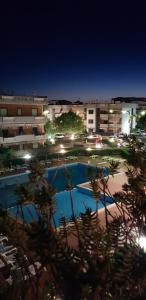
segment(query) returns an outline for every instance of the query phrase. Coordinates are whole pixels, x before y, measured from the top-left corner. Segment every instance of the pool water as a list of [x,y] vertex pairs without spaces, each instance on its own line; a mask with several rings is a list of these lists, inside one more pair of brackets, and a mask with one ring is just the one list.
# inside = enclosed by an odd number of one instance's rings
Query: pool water
[[[59,219],[63,216],[65,216],[68,222],[72,214],[71,209],[70,193],[66,189],[68,182],[71,183],[73,189],[71,190],[73,201],[75,217],[79,217],[80,213],[85,212],[86,208],[90,208],[92,211],[96,211],[96,202],[92,195],[85,193],[75,187],[79,184],[90,180],[88,178],[95,178],[99,170],[96,166],[82,163],[72,163],[64,166],[51,168],[45,170],[44,176],[48,182],[50,184],[56,189],[56,193],[54,197],[55,205],[54,204],[55,209],[54,216],[56,226],[59,226]],[[19,198],[15,191],[18,184],[26,183],[29,179],[27,174],[21,174],[18,176],[11,176],[1,179],[0,180],[0,204],[2,208],[9,208],[9,213],[15,217],[18,212],[16,205],[17,201]],[[38,217],[34,207],[31,205],[24,205],[22,209],[25,221],[27,223],[38,219]],[[22,219],[21,211],[20,213],[19,211],[18,218]],[[104,176],[108,175],[106,168],[104,171]],[[98,208],[102,207],[101,201],[99,201]]]
[[[48,174],[47,179],[49,183],[51,183],[52,186],[55,187],[57,192],[61,191],[66,189],[67,183],[70,181],[72,185],[72,187],[74,187],[78,184],[83,183],[90,180],[88,179],[91,178],[95,178],[99,170],[95,165],[90,165],[82,163],[74,163],[56,168],[51,168],[48,170]],[[103,170],[105,177],[107,174],[107,169],[105,169]]]
[[[82,163],[73,163],[71,164],[67,164],[63,166],[57,167],[49,168],[45,170],[44,176],[48,182],[50,184],[55,188],[56,192],[59,192],[65,190],[67,185],[70,180],[72,187],[76,187],[76,185],[85,182],[89,180],[89,176],[95,177],[98,171],[98,168],[94,165],[90,165]],[[25,173],[17,175],[16,175],[0,178],[0,207],[4,208],[8,208],[13,206],[16,205],[17,201],[19,197],[16,193],[16,189],[18,185],[26,183],[29,181],[29,175]],[[104,175],[107,175],[107,171],[105,168],[104,173]]]
[[[55,225],[58,227],[60,224],[60,218],[62,217],[66,217],[66,219],[67,223],[68,223],[72,214],[71,205],[70,195],[69,191],[62,191],[58,193],[57,193],[54,198],[54,212],[55,210],[54,215]],[[86,193],[82,193],[76,188],[75,188],[71,191],[73,202],[74,212],[76,217],[79,217],[81,213],[85,212],[88,207],[92,210],[90,211],[96,211],[96,200],[92,197],[89,195],[84,194]],[[29,223],[35,220],[36,221],[38,220],[38,216],[35,209],[32,205],[27,205],[23,206],[23,213],[24,219],[26,223]],[[16,217],[17,212],[17,208],[16,206],[9,209],[9,213],[14,217]],[[98,209],[102,208],[103,206],[101,201],[99,201],[98,204]],[[18,218],[22,220],[22,213],[19,209]],[[111,201],[110,197],[107,197],[107,201],[111,202]],[[101,195],[100,198],[102,197]]]

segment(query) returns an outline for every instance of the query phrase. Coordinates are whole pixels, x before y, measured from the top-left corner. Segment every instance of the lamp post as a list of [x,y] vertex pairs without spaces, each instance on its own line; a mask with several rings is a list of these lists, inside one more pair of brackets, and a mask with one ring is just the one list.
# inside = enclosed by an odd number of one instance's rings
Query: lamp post
[[25,161],[26,164],[27,162],[28,161],[33,157],[28,153],[24,155],[23,158]]

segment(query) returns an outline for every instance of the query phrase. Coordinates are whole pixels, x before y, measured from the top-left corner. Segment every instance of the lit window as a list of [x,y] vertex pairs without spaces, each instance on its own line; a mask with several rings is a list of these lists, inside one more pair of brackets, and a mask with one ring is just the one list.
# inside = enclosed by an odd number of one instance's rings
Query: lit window
[[17,110],[17,115],[20,116],[22,115],[22,110],[23,109],[19,108]]
[[0,116],[7,116],[7,109],[5,108],[1,108],[0,111]]
[[33,108],[32,111],[32,116],[37,116],[37,108]]

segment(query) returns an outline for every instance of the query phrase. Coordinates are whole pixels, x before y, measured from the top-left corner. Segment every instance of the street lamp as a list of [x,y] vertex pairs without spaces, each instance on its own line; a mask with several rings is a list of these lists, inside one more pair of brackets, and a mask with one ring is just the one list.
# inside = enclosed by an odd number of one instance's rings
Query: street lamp
[[29,154],[26,154],[22,157],[26,160],[30,160],[31,159],[31,155],[28,153]]
[[138,240],[136,240],[140,247],[143,248],[143,249],[146,254],[146,237],[143,235],[138,238],[136,239]]
[[49,110],[44,110],[43,113],[43,115],[47,117],[49,112]]
[[143,117],[144,116],[146,112],[145,111],[141,111],[140,113]]
[[73,133],[70,138],[72,140],[76,139],[75,138],[75,135]]
[[91,150],[92,152],[92,148],[88,147],[87,149],[86,147],[86,151],[90,152]]
[[66,153],[66,150],[65,149],[61,149],[60,152],[62,154]]

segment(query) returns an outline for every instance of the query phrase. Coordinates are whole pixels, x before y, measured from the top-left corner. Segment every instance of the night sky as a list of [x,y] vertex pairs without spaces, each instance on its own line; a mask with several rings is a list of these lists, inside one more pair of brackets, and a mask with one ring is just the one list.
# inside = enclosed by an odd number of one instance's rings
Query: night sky
[[0,92],[5,91],[23,95],[46,95],[51,99],[71,99],[75,100],[102,99],[107,99],[118,96],[146,96],[146,1],[119,0],[115,1],[110,0],[104,1],[79,1],[49,0],[45,2],[39,0],[38,4],[34,1],[26,2],[28,1],[4,1],[0,6]]

